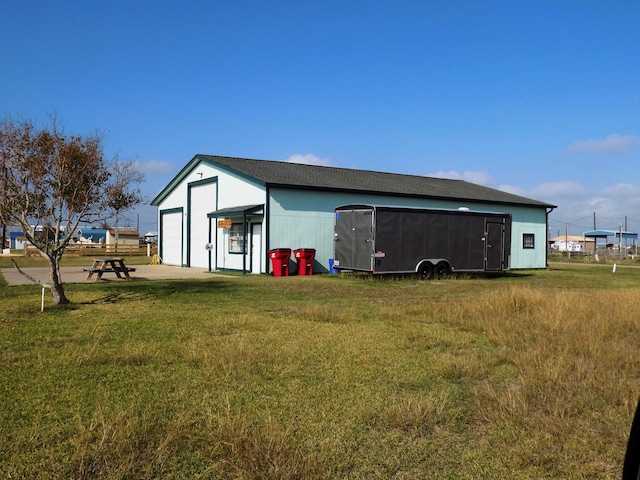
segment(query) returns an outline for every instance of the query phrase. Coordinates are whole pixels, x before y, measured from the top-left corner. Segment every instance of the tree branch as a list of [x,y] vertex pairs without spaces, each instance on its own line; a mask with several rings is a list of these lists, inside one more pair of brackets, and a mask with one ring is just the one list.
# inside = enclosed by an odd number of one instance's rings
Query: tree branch
[[25,277],[35,283],[41,284],[40,285],[44,288],[51,288],[51,286],[29,275],[20,269],[16,261],[12,258],[11,260],[18,272]]

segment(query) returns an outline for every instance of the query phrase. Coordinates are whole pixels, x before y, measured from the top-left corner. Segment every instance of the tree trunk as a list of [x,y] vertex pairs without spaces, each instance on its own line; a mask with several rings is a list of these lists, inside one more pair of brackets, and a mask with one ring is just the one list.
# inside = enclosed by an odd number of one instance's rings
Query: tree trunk
[[60,277],[60,258],[53,256],[48,257],[49,262],[50,284],[50,289],[55,303],[59,305],[64,304],[69,304],[70,302],[66,296],[64,290]]

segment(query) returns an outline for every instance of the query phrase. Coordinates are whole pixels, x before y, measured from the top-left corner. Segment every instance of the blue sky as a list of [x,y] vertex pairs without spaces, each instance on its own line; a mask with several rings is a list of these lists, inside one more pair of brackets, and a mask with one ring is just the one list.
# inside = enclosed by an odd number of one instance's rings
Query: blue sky
[[[342,167],[464,179],[558,205],[551,215],[551,234],[578,233],[592,229],[594,212],[598,228],[619,228],[626,217],[628,230],[640,231],[640,3],[633,1],[375,1],[195,1],[77,0],[55,1],[5,0],[0,3],[0,115],[30,119],[44,125],[55,111],[69,134],[105,133],[105,154],[137,159],[146,175],[144,192],[150,200],[197,153],[307,162]],[[140,230],[156,229],[155,207],[140,208]]]

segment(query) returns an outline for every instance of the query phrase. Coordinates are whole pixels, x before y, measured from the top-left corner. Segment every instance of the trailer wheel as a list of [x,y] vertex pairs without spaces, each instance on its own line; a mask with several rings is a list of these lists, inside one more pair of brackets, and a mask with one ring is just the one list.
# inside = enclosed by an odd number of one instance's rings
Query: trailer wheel
[[445,261],[440,261],[435,267],[434,272],[434,276],[439,279],[444,278],[450,275],[451,271],[450,265]]
[[420,279],[423,280],[430,280],[434,278],[434,269],[433,265],[429,262],[423,262],[425,263],[421,264],[418,270],[418,274]]

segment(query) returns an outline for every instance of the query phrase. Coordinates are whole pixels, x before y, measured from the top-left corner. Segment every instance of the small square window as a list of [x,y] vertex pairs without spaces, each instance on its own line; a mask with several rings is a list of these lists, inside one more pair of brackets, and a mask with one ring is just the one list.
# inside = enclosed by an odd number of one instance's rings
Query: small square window
[[229,253],[244,253],[244,247],[245,249],[243,234],[243,227],[242,223],[235,223],[230,226],[229,232]]
[[531,249],[535,248],[535,235],[530,233],[527,233],[523,234],[523,248],[526,249]]

